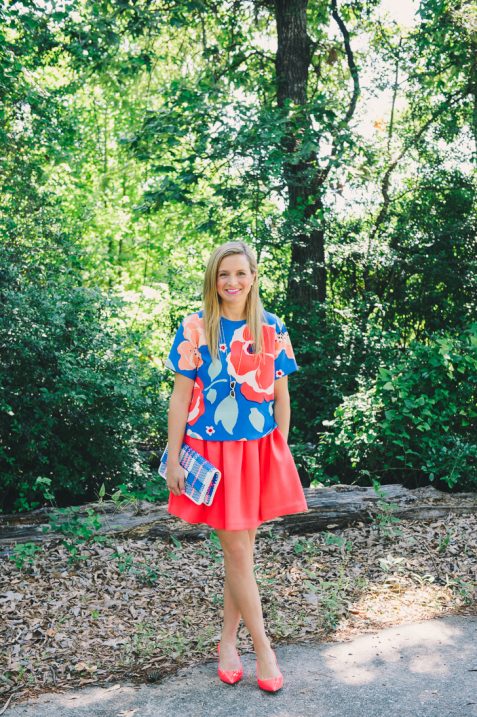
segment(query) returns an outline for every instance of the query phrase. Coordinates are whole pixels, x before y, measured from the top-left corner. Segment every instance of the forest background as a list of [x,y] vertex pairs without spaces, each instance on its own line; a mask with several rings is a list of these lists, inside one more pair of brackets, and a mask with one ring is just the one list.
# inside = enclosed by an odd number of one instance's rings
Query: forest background
[[[166,410],[173,377],[164,365],[173,334],[184,314],[200,308],[202,272],[211,248],[226,240],[243,239],[255,247],[261,266],[261,292],[264,305],[286,320],[300,369],[291,379],[292,426],[289,440],[304,484],[399,482],[410,487],[432,483],[447,490],[475,490],[477,483],[477,285],[475,196],[477,145],[477,15],[474,3],[463,0],[420,0],[411,27],[403,28],[385,14],[383,0],[223,0],[65,0],[61,2],[1,0],[0,7],[0,304],[0,511],[21,513],[46,504],[71,505],[108,495],[164,500],[167,494],[155,470],[166,441]],[[369,115],[369,98],[374,98],[375,116]]]

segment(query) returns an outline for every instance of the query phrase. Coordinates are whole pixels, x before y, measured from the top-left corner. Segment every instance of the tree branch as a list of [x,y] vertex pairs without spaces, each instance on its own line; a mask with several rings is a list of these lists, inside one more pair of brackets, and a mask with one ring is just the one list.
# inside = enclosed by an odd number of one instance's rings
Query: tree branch
[[424,134],[439,116],[443,114],[450,109],[468,93],[468,88],[461,89],[447,97],[431,115],[429,119],[425,122],[412,138],[405,142],[402,149],[391,163],[385,173],[381,185],[381,191],[384,201],[375,223],[370,240],[372,241],[385,218],[390,201],[390,196],[389,191],[391,176],[401,160],[411,149],[415,147]]
[[343,21],[338,12],[337,5],[337,0],[331,0],[332,12],[332,16],[336,22],[343,36],[344,44],[348,65],[353,82],[354,87],[353,92],[348,109],[343,122],[348,123],[354,113],[360,92],[359,75],[357,66],[355,62],[353,53],[350,42],[350,35]]
[[[339,14],[337,4],[337,0],[331,0],[332,16],[342,33],[349,70],[353,81],[353,92],[343,122],[344,126],[348,124],[355,111],[358,98],[360,94],[359,74],[350,42],[350,35],[344,22]],[[330,160],[326,168],[317,173],[315,184],[322,184],[328,175],[333,165],[333,159],[337,156],[339,142],[333,137],[330,155]]]

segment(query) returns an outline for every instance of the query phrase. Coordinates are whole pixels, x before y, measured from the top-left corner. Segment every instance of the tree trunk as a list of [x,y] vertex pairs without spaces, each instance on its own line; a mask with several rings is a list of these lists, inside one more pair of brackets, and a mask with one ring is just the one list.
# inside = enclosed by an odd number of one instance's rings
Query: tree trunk
[[292,246],[290,268],[287,291],[289,305],[311,306],[315,300],[324,301],[326,294],[326,272],[324,260],[324,229],[315,228],[308,230],[306,225],[308,220],[317,215],[322,219],[322,184],[317,173],[315,151],[305,151],[297,162],[296,154],[302,149],[302,140],[313,134],[307,106],[307,90],[309,69],[312,53],[312,44],[307,32],[307,20],[306,11],[309,0],[275,0],[275,12],[278,43],[275,63],[276,71],[277,104],[285,112],[288,119],[282,145],[285,156],[283,170],[288,192],[288,219],[285,230],[290,234]]

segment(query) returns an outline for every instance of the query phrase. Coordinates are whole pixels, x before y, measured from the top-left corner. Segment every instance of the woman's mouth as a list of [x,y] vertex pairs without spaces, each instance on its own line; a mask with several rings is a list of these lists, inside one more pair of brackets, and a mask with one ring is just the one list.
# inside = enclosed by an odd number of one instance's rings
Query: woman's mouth
[[225,289],[226,293],[233,295],[234,295],[240,292],[240,289]]

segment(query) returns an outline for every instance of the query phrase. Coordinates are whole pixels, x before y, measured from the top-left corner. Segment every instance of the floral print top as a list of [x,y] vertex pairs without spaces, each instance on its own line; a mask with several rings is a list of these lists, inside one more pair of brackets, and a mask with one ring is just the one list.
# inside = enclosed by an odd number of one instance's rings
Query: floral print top
[[[197,439],[218,441],[259,439],[272,431],[277,425],[274,416],[274,381],[299,369],[285,324],[272,313],[265,311],[262,327],[263,337],[263,352],[260,356],[252,353],[251,333],[245,320],[236,321],[221,317],[222,333],[218,359],[213,362],[206,342],[202,310],[185,317],[178,328],[166,363],[167,367],[194,380],[194,384],[186,427],[186,434]],[[230,378],[236,381],[235,388],[231,396]]]

